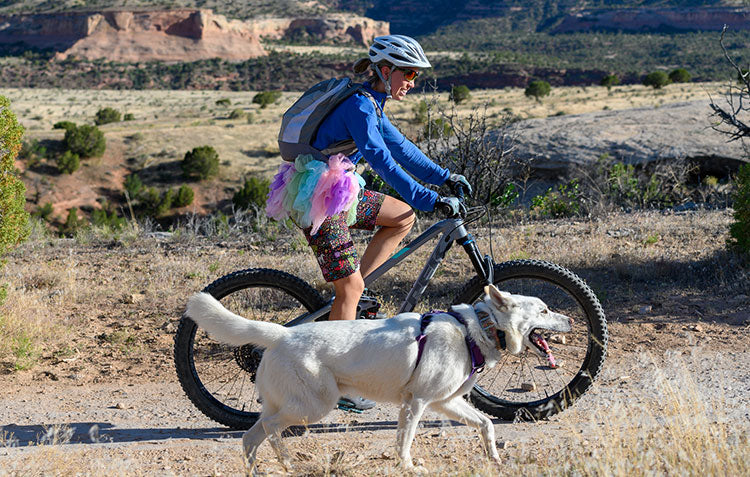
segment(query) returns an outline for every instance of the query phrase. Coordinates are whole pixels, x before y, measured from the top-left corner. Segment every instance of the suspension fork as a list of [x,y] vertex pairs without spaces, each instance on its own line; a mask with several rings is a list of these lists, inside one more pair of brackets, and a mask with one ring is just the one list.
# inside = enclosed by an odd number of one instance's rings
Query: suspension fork
[[457,243],[463,247],[469,257],[472,264],[478,276],[482,278],[487,285],[493,284],[494,280],[494,263],[492,259],[489,255],[485,255],[483,259],[473,237],[470,233],[467,233],[465,237],[458,239]]

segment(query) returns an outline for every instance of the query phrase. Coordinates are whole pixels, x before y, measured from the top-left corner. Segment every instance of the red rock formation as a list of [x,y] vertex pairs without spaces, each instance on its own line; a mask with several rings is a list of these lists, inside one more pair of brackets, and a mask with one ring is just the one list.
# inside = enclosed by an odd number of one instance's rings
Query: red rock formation
[[562,21],[552,32],[559,33],[600,29],[630,31],[648,31],[665,29],[672,30],[710,30],[719,31],[725,23],[730,29],[739,30],[745,30],[750,29],[750,9],[746,8],[666,8],[660,9],[638,8],[630,9],[598,10],[585,10],[565,17]]
[[260,37],[274,40],[291,37],[301,33],[326,43],[348,42],[352,40],[362,46],[369,46],[375,36],[386,35],[390,33],[390,26],[388,22],[378,21],[368,18],[349,15],[331,14],[323,17],[293,18],[273,18],[261,19],[252,21],[253,31]]
[[280,39],[301,31],[311,37],[326,43],[355,42],[367,46],[374,36],[389,34],[389,24],[362,17],[340,15],[312,18],[283,18],[251,21],[229,20],[206,9],[180,9],[165,11],[124,11],[78,12],[0,16],[0,43],[22,43],[39,48],[51,48],[59,51],[55,58],[59,60],[72,57],[128,62],[151,61],[193,61],[218,57],[230,60],[243,60],[267,54],[259,42],[261,37]]

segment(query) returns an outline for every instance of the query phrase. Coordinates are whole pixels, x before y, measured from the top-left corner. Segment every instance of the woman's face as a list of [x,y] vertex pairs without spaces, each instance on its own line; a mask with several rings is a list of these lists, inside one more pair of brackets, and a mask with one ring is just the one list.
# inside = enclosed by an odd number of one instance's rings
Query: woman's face
[[[416,78],[419,74],[419,68],[413,68],[393,67],[390,72],[391,90],[391,95],[394,100],[402,100],[408,92],[408,91],[414,87]],[[384,70],[383,73],[388,74]]]

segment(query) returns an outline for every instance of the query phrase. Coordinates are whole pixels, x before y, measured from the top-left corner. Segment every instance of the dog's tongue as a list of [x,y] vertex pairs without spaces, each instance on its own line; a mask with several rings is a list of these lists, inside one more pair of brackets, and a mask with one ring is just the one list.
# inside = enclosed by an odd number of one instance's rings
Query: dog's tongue
[[550,368],[555,368],[557,367],[555,359],[549,346],[545,339],[538,333],[533,333],[532,338],[536,344],[546,352]]

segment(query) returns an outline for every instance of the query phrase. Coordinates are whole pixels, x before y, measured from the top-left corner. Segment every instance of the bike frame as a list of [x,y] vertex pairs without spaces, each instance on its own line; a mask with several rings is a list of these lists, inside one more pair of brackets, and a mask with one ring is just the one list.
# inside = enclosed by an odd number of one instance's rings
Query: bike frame
[[[493,266],[491,258],[487,255],[483,260],[472,236],[464,227],[464,220],[460,218],[451,218],[435,223],[424,232],[401,249],[366,277],[364,277],[365,288],[400,263],[415,251],[439,234],[442,234],[421,272],[398,311],[400,313],[412,311],[421,298],[425,290],[451,246],[456,242],[463,246],[471,261],[478,275],[491,283]],[[331,310],[333,298],[324,307],[311,313],[306,313],[289,322],[284,326],[293,326],[314,321]]]

